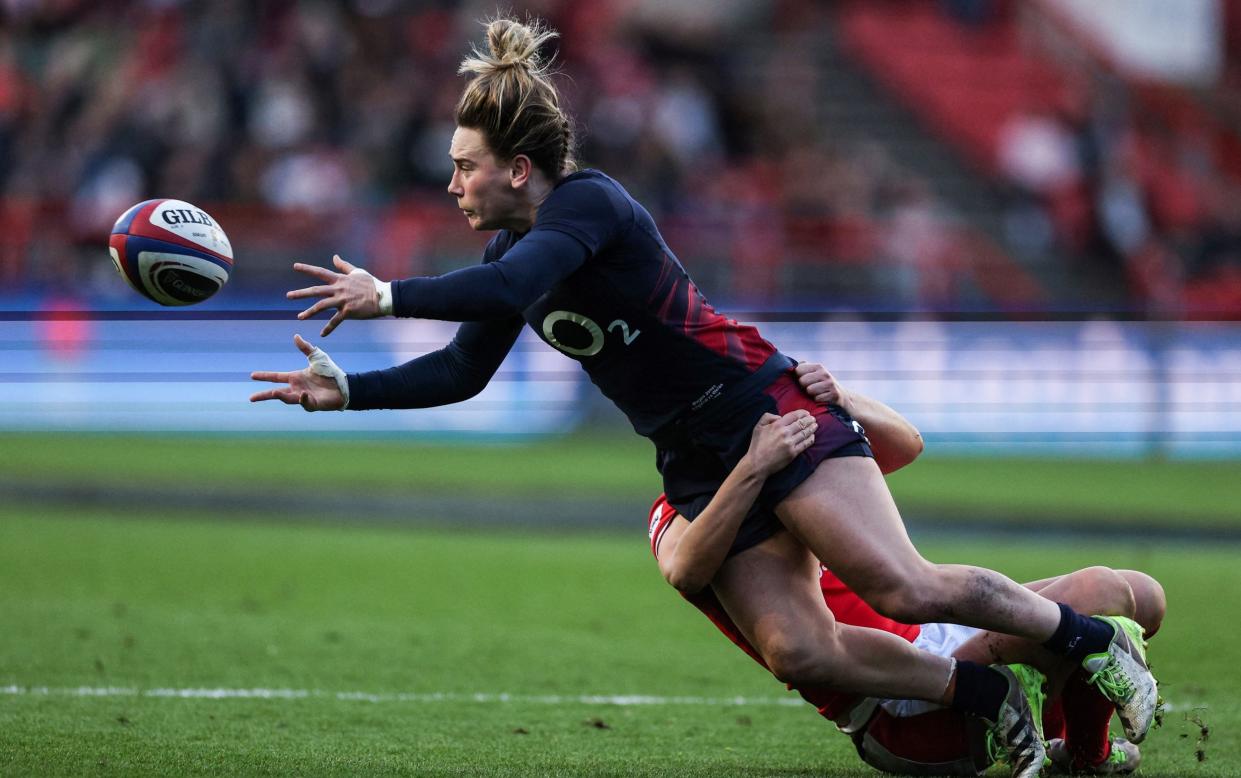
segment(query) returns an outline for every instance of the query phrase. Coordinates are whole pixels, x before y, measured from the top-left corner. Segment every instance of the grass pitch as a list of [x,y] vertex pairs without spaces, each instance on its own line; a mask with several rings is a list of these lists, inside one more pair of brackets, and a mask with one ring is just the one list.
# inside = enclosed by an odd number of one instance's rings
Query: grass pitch
[[[162,488],[191,486],[225,491],[316,488],[327,482],[334,492],[351,489],[370,493],[467,495],[500,499],[579,497],[630,500],[647,507],[659,491],[653,446],[633,433],[591,433],[552,438],[528,444],[464,445],[410,443],[397,438],[374,440],[291,436],[271,438],[224,436],[0,433],[0,450],[14,454],[0,465],[0,488],[5,480],[31,485],[114,488],[122,471],[125,484],[139,484],[157,497]],[[1085,522],[1118,526],[1182,526],[1241,531],[1241,468],[1233,461],[1180,461],[942,457],[932,444],[918,462],[890,477],[891,488],[905,515],[1027,524],[1032,519],[1075,525]]]
[[[847,740],[791,695],[730,644],[662,582],[648,553],[640,515],[629,535],[482,533],[312,525],[267,525],[257,516],[179,515],[175,521],[41,507],[0,508],[0,774],[478,774],[823,775],[873,774],[858,763]],[[1172,710],[1143,747],[1145,775],[1235,776],[1241,754],[1235,619],[1225,599],[1241,587],[1236,548],[1126,544],[1027,545],[1008,542],[924,546],[932,560],[984,562],[1022,580],[1096,563],[1145,569],[1165,582],[1171,613],[1151,652]]]

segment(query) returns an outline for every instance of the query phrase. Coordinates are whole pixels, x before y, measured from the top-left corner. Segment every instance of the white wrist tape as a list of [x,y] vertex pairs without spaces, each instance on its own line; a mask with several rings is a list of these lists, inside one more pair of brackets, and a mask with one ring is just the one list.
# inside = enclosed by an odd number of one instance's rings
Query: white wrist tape
[[393,304],[392,287],[391,282],[383,282],[376,278],[373,278],[378,297],[378,304],[380,315],[389,316],[393,315]]
[[348,381],[346,375],[326,353],[318,347],[313,348],[308,358],[310,371],[316,375],[334,379],[344,399],[344,403],[340,410],[344,410],[348,408],[350,397]]
[[358,274],[367,276],[372,280],[377,294],[378,302],[378,313],[382,316],[389,316],[393,315],[393,302],[391,282],[387,282],[381,281],[365,270],[361,268],[356,268],[348,275],[354,275]]

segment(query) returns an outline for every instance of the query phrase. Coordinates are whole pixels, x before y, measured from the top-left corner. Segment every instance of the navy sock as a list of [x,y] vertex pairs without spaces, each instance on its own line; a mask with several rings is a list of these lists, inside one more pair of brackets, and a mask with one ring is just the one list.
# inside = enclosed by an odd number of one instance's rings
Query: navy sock
[[1089,654],[1105,652],[1114,634],[1114,628],[1110,623],[1079,614],[1063,603],[1058,603],[1061,613],[1061,620],[1053,636],[1042,645],[1050,651],[1080,662]]
[[956,684],[950,707],[955,710],[996,722],[1002,705],[1008,694],[1009,686],[1008,679],[998,671],[990,667],[969,661],[958,660],[956,667]]

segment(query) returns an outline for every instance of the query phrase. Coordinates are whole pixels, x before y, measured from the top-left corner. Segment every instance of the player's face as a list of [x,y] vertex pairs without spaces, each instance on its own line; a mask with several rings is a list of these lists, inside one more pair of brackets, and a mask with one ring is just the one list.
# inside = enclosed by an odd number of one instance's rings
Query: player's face
[[472,229],[481,231],[506,228],[522,230],[529,229],[530,209],[522,198],[523,190],[513,185],[511,166],[498,159],[488,146],[482,133],[474,129],[458,127],[454,133],[450,148],[454,171],[447,192],[457,198],[458,206],[465,214]]

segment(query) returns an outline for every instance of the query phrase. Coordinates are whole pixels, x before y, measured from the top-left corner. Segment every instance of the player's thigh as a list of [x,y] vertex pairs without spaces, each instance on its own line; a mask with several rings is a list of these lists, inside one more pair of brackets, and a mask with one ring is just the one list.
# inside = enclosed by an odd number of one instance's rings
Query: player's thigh
[[783,524],[849,586],[863,595],[900,590],[914,580],[930,585],[935,568],[921,556],[910,540],[898,510],[874,460],[863,457],[840,457],[826,460],[775,508]]
[[816,646],[829,647],[836,639],[835,620],[825,603],[819,583],[819,564],[807,548],[788,532],[779,532],[761,543],[727,559],[712,581],[712,588],[726,611],[742,632],[769,662],[774,657]]

